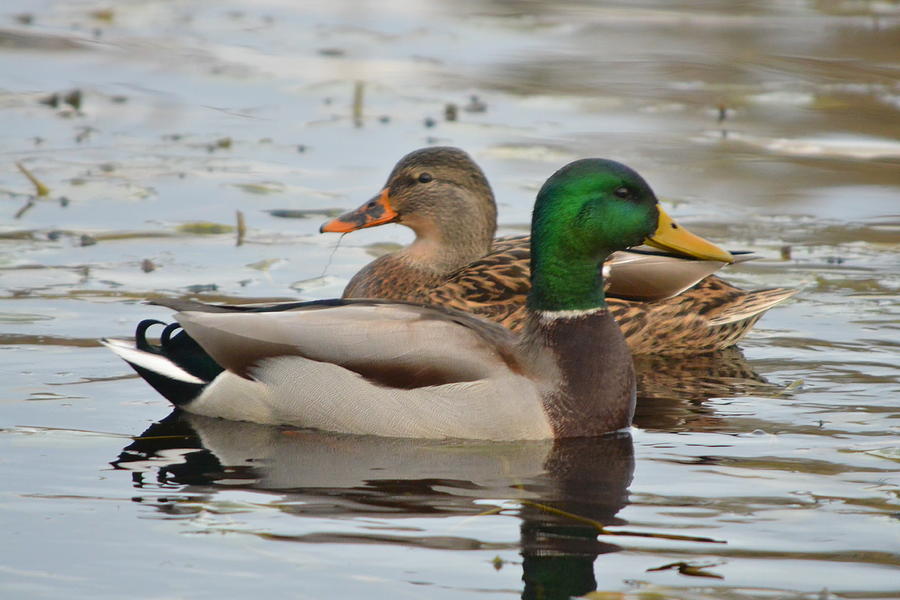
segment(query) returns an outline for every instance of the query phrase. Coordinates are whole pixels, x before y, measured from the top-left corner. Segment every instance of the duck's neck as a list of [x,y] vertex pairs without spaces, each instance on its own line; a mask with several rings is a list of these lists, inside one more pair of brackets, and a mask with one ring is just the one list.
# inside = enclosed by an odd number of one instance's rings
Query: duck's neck
[[[468,205],[460,203],[462,208],[445,215],[408,216],[403,218],[402,224],[412,228],[417,237],[413,243],[396,254],[398,258],[419,269],[432,271],[442,275],[448,274],[485,256],[490,250],[496,228],[496,216],[493,203],[482,213],[471,214],[465,219],[461,220],[471,209],[462,210]],[[454,205],[448,198],[444,204],[449,207]]]
[[444,242],[441,236],[426,236],[418,235],[413,243],[394,254],[394,258],[414,269],[431,275],[444,276],[482,257],[486,252],[478,247],[468,244],[457,244],[449,245]]
[[562,252],[559,244],[539,246],[534,244],[534,236],[532,236],[531,267],[531,289],[527,302],[528,309],[536,313],[559,313],[573,315],[605,308],[606,306],[601,266],[611,252],[605,252],[593,257],[577,257],[567,256]]
[[532,287],[528,299],[529,316],[523,340],[537,356],[549,357],[542,368],[552,374],[558,386],[544,393],[545,408],[557,437],[593,436],[629,427],[634,411],[635,379],[631,355],[623,336],[606,305],[601,266],[608,253],[585,259],[566,257],[556,251],[560,246],[555,244],[548,247],[532,246]]

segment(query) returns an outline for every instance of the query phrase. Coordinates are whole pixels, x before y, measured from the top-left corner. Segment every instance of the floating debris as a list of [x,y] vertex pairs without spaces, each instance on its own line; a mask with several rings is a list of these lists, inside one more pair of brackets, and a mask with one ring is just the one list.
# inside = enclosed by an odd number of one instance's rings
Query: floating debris
[[20,171],[29,179],[34,186],[38,197],[43,197],[49,195],[50,191],[48,187],[46,186],[31,173],[22,163],[17,161],[15,164]]
[[60,107],[61,104],[65,104],[73,108],[76,112],[80,112],[83,96],[81,89],[75,89],[63,94],[57,93],[53,93],[38,100],[38,103],[48,106],[55,109]]
[[791,260],[792,256],[792,245],[783,245],[780,249],[780,253],[782,260]]
[[85,45],[76,40],[64,37],[53,35],[7,30],[0,31],[0,46],[6,49],[43,50],[58,51],[77,50],[84,49]]
[[35,204],[34,198],[29,198],[25,204],[18,210],[14,216],[14,219],[19,219],[31,209]]
[[[113,241],[137,239],[149,239],[168,238],[174,235],[170,232],[154,230],[155,231],[118,231],[106,233],[96,233],[93,237],[98,241]],[[73,232],[61,231],[60,234],[65,235],[73,235]]]
[[481,100],[477,95],[471,95],[468,104],[464,108],[465,112],[476,113],[481,113],[486,112],[487,108],[487,104]]
[[805,383],[803,379],[798,379],[791,382],[787,385],[782,388],[774,397],[778,397],[786,395],[791,393],[795,390],[802,388]]
[[80,128],[80,132],[76,135],[75,139],[76,143],[81,143],[85,141],[89,138],[92,133],[98,131],[94,128],[89,126],[85,126]]
[[626,536],[685,541],[722,544],[727,542],[707,537],[649,532],[621,530],[609,530],[604,524],[599,521],[544,504],[525,499],[520,504],[534,507],[547,513],[561,516],[590,525],[596,529],[599,535]]
[[274,209],[265,211],[274,217],[281,218],[294,218],[305,219],[315,217],[321,217],[332,218],[338,216],[343,213],[343,209],[333,208],[323,208],[319,209]]
[[444,117],[446,121],[451,122],[457,121],[458,117],[458,106],[453,103],[449,103],[445,105],[444,112]]
[[436,121],[434,118],[430,117],[426,117],[423,123],[426,128],[431,128],[435,126],[436,125]]
[[212,143],[207,145],[207,151],[211,153],[217,150],[222,149],[230,149],[233,144],[232,138],[228,137],[224,137],[219,139]]
[[703,569],[718,566],[722,563],[713,563],[701,565],[693,565],[686,562],[680,561],[678,562],[670,563],[659,567],[647,569],[647,572],[660,571],[673,569],[677,569],[680,574],[697,577],[702,577],[722,579],[724,578],[720,575],[703,570]]
[[236,187],[247,193],[262,195],[274,193],[281,193],[285,190],[283,184],[276,182],[260,182],[258,183],[246,183],[232,184]]
[[236,210],[236,225],[237,233],[236,246],[242,246],[246,232],[246,225],[244,215],[241,210]]
[[141,270],[145,273],[149,273],[155,271],[157,267],[154,262],[150,259],[143,259],[141,262]]
[[177,226],[176,229],[179,233],[196,234],[206,235],[209,234],[221,234],[233,232],[235,228],[230,225],[221,224],[210,222],[189,222]]
[[64,103],[69,105],[77,111],[80,111],[82,104],[82,93],[80,89],[75,89],[68,93],[62,98]]
[[358,81],[354,83],[353,104],[353,118],[354,124],[357,128],[362,126],[363,122],[363,112],[364,90],[364,82]]
[[318,54],[322,56],[333,57],[343,57],[346,55],[346,51],[340,48],[322,48],[318,50]]
[[98,240],[92,236],[88,234],[82,234],[79,239],[81,247],[96,245]]
[[498,555],[492,559],[491,563],[495,570],[500,571],[506,562]]
[[108,23],[112,23],[115,17],[115,13],[113,9],[109,8],[99,9],[91,11],[88,14],[91,18]]
[[278,258],[271,258],[269,259],[265,259],[246,265],[249,268],[260,271],[265,272],[270,270],[274,266],[285,262],[284,259]]
[[887,447],[865,451],[864,453],[873,456],[900,462],[900,447],[895,446],[893,447]]
[[198,293],[213,292],[218,291],[218,286],[215,284],[194,284],[188,286],[185,288],[188,292],[193,293]]
[[59,93],[54,93],[38,100],[38,103],[46,105],[52,108],[56,108],[59,106],[60,98]]

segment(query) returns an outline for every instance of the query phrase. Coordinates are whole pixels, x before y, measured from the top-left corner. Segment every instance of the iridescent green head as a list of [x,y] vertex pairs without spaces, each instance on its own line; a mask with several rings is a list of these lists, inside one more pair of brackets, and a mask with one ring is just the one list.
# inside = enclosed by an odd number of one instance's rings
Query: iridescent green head
[[730,254],[679,227],[662,210],[653,191],[639,174],[621,163],[602,159],[582,159],[565,166],[548,179],[538,194],[532,218],[532,290],[528,299],[528,307],[538,311],[585,310],[605,305],[600,265],[612,252],[647,243],[699,258],[731,261]]

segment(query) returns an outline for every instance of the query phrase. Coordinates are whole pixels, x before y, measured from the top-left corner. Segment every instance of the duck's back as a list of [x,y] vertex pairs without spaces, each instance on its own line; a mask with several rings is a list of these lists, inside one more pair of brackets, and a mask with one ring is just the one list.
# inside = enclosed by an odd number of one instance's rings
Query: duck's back
[[499,323],[514,331],[520,331],[525,317],[525,302],[530,286],[530,248],[528,235],[495,240],[490,252],[480,259],[446,276],[439,284],[423,288],[416,300],[429,304],[444,306],[471,313]]

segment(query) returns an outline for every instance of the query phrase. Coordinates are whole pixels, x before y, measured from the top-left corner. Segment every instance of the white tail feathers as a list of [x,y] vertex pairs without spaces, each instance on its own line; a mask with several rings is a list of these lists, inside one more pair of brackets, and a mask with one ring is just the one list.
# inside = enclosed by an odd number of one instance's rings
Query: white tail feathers
[[114,339],[102,339],[101,343],[127,362],[133,365],[153,372],[172,380],[195,384],[205,384],[206,382],[187,372],[163,356],[137,349],[131,342]]

